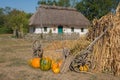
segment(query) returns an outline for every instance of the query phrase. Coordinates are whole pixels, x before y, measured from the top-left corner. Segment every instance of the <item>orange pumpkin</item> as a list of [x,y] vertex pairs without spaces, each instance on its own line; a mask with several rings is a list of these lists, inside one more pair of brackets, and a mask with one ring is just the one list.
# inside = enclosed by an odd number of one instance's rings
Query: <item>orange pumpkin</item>
[[56,68],[52,70],[55,74],[59,73],[60,72],[60,68]]
[[58,73],[60,72],[60,66],[59,62],[53,62],[52,66],[51,67],[53,72],[57,74]]
[[38,57],[31,59],[29,64],[33,67],[36,68],[40,68],[40,58],[36,58]]
[[55,63],[52,64],[52,69],[54,69],[59,67],[59,64],[55,62]]

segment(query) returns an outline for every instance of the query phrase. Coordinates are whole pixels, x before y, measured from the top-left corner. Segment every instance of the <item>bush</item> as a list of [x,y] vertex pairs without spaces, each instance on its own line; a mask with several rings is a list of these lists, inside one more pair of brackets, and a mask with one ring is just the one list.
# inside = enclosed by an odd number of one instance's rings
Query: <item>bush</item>
[[4,27],[0,27],[0,34],[8,33],[12,33],[12,29],[10,28]]

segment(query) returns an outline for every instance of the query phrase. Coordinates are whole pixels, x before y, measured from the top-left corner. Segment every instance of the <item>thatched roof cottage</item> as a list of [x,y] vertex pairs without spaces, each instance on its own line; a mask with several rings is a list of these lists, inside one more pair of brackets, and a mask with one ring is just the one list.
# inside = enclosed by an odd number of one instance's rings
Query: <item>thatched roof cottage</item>
[[30,33],[75,33],[84,34],[88,31],[87,28],[90,24],[89,20],[83,15],[74,8],[71,8],[67,7],[69,8],[64,7],[52,6],[45,5],[41,5],[38,9],[32,16],[30,19],[30,24],[29,22],[30,28]]

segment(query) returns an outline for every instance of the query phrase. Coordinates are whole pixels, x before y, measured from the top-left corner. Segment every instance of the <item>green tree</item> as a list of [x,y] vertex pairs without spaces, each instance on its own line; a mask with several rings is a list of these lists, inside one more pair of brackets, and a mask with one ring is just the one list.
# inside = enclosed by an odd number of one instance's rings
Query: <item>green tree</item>
[[60,6],[69,7],[70,5],[70,0],[59,0],[58,2],[58,6]]
[[58,5],[58,4],[57,0],[39,0],[38,3],[38,5],[42,4],[49,5]]
[[11,28],[13,31],[13,35],[17,37],[23,37],[24,33],[27,31],[28,27],[28,18],[26,17],[28,17],[26,13],[25,12],[14,9],[9,13],[9,16],[8,14],[6,19],[7,19],[6,25],[5,23],[6,26]]
[[81,2],[77,3],[76,7],[78,11],[79,11],[85,15],[89,20],[93,20],[95,18],[99,18],[108,13],[109,12],[111,12],[113,10],[114,11],[116,7],[117,3],[118,5],[119,0],[82,0]]
[[5,7],[3,10],[5,15],[7,15],[13,10],[9,7]]
[[8,17],[6,17],[10,11],[10,8],[8,7],[4,7],[6,8],[0,8],[0,34],[7,33],[11,33],[12,31],[12,29],[8,27],[5,26],[6,21],[7,23],[6,18]]
[[0,28],[3,26],[4,22],[4,17],[3,8],[0,8]]
[[[38,3],[38,5],[43,4],[47,5],[51,5],[62,6],[67,7],[71,6],[71,3],[76,1],[77,0],[39,0]],[[71,2],[71,1],[72,1],[73,2]]]
[[77,3],[81,1],[82,0],[70,0],[70,3],[71,7],[75,7]]

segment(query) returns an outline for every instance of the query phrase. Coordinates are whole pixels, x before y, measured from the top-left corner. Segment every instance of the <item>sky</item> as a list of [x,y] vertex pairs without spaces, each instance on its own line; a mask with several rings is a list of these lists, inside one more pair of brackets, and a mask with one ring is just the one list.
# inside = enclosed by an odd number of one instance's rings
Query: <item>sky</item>
[[36,7],[39,6],[37,4],[38,0],[0,0],[0,8],[5,8],[6,6],[12,8],[13,8],[24,11],[28,13],[34,13],[36,11]]

